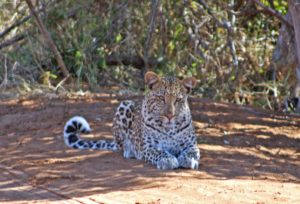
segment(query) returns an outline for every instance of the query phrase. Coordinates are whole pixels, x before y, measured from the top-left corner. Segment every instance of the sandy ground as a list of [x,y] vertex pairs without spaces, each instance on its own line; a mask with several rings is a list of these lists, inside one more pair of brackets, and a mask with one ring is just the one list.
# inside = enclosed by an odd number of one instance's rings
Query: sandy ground
[[[201,152],[201,165],[198,171],[180,169],[171,171],[164,171],[158,170],[153,166],[137,160],[125,160],[120,152],[97,151],[68,149],[63,143],[62,132],[64,124],[68,118],[74,115],[81,115],[87,118],[94,131],[84,138],[112,138],[111,129],[113,114],[118,103],[123,98],[100,94],[93,94],[88,96],[66,97],[52,95],[43,97],[20,98],[13,100],[0,100],[0,203],[149,203],[153,204],[164,203],[253,203],[257,204],[270,203],[300,203],[300,117],[222,103],[218,103],[205,99],[191,98],[191,107]],[[140,96],[132,99],[139,100]]]

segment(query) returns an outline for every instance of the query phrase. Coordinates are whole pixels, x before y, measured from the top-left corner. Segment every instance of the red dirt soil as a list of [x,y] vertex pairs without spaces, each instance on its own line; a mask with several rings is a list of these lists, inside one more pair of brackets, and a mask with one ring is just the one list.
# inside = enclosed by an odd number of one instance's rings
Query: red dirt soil
[[[223,103],[218,103],[205,99],[191,98],[190,102],[201,154],[200,169],[196,171],[181,169],[169,171],[158,170],[153,166],[142,161],[134,160],[125,160],[119,152],[80,150],[70,149],[65,146],[62,135],[63,126],[70,116],[82,115],[90,122],[93,132],[84,138],[103,138],[112,139],[111,128],[114,112],[118,103],[126,97],[118,97],[102,94],[92,94],[85,96],[67,97],[53,95],[0,101],[0,203],[154,203],[296,203],[300,203],[300,117],[246,107]],[[136,101],[142,97],[130,97]]]

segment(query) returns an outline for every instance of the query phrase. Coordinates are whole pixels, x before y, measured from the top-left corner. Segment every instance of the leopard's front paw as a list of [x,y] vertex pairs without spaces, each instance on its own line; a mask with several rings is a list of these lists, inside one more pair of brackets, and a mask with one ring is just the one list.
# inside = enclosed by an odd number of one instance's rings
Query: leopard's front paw
[[179,167],[179,163],[176,157],[165,157],[167,158],[163,158],[157,162],[157,168],[162,170],[166,170],[175,169]]
[[180,167],[192,169],[198,169],[199,167],[199,161],[194,158],[187,157],[183,156],[179,156],[178,158],[179,166]]

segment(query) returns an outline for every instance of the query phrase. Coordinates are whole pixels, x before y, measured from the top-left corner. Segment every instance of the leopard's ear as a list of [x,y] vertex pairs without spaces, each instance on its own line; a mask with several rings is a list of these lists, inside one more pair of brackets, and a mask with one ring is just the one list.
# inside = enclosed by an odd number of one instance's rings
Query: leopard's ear
[[191,93],[192,89],[196,87],[197,83],[197,80],[193,77],[188,77],[184,79],[183,78],[182,82],[184,86],[186,89],[187,93]]
[[144,77],[145,83],[148,87],[148,88],[152,90],[157,87],[160,82],[160,77],[156,74],[154,72],[148,71],[145,75]]

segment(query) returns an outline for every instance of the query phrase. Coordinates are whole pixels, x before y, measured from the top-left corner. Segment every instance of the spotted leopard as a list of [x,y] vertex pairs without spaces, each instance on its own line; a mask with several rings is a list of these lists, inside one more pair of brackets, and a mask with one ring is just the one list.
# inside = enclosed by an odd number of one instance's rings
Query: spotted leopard
[[149,89],[149,91],[141,102],[136,103],[129,100],[121,102],[118,108],[113,121],[113,130],[114,140],[110,141],[100,140],[96,141],[84,140],[79,137],[79,133],[86,133],[91,131],[89,124],[83,117],[77,116],[70,119],[66,124],[64,128],[64,141],[67,146],[79,149],[91,149],[110,150],[114,151],[122,149],[124,158],[134,158],[154,164],[159,169],[170,169],[183,168],[198,169],[200,156],[190,110],[187,99],[191,89],[195,87],[197,82],[195,78],[191,77],[180,80],[174,77],[160,77],[152,71],[145,74],[145,82]]

